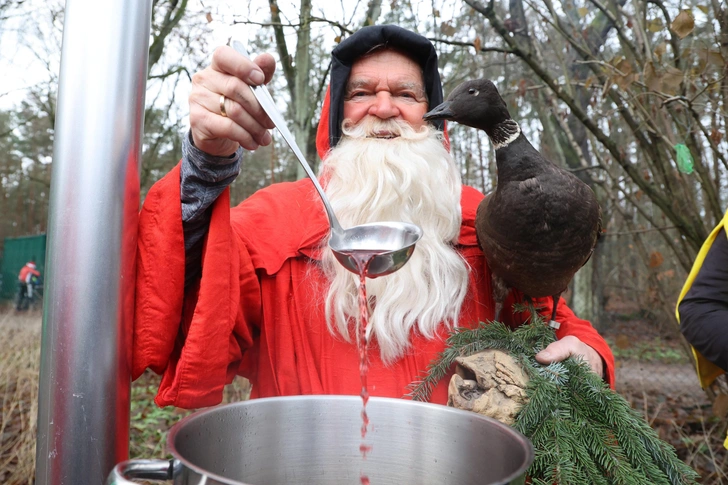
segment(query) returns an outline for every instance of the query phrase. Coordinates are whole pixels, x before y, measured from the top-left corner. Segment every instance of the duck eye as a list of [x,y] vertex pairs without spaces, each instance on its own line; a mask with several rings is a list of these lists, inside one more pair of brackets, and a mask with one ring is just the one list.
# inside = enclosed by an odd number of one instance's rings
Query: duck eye
[[468,92],[473,95],[476,96],[480,93],[479,92],[478,90],[474,88],[470,88]]

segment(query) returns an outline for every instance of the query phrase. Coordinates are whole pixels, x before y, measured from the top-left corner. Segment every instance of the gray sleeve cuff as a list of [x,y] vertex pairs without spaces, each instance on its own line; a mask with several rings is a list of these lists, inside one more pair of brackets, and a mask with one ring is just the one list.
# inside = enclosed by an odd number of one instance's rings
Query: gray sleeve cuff
[[181,190],[182,218],[183,222],[190,222],[201,218],[208,207],[210,207],[223,190],[230,185],[239,173],[243,149],[239,148],[235,153],[228,157],[220,157],[212,156],[200,150],[193,143],[189,131],[183,142],[182,150],[183,154],[181,165]]
[[185,289],[201,275],[202,242],[209,227],[210,213],[209,208],[225,188],[229,186],[239,173],[243,149],[239,148],[234,154],[228,157],[217,157],[209,155],[195,147],[189,132],[183,139],[180,183],[181,193],[182,223],[184,236],[185,250]]

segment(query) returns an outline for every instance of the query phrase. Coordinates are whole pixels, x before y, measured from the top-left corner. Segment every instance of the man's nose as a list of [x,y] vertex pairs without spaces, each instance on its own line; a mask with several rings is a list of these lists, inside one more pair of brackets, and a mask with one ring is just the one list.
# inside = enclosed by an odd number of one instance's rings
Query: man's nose
[[376,97],[372,105],[369,110],[369,114],[376,116],[381,119],[388,119],[397,117],[400,113],[398,108],[394,102],[391,93],[382,91],[376,94]]

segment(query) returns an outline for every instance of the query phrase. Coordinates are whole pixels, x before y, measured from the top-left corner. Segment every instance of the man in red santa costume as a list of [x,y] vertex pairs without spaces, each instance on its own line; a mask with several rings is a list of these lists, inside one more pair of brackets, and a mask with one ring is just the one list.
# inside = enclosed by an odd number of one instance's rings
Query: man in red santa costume
[[[210,66],[194,76],[190,100],[190,132],[185,141],[182,161],[150,190],[140,216],[136,308],[133,347],[133,378],[149,368],[162,375],[156,404],[195,408],[220,403],[224,386],[238,373],[252,381],[252,398],[304,394],[359,394],[361,390],[356,332],[358,322],[357,277],[338,264],[327,246],[329,227],[324,208],[310,180],[276,184],[261,190],[231,210],[228,187],[244,162],[244,152],[270,143],[272,125],[248,87],[269,81],[275,68],[273,57],[265,53],[250,61],[227,46],[216,49]],[[384,220],[417,223],[425,231],[409,262],[396,273],[367,281],[370,315],[368,388],[372,396],[402,397],[444,347],[449,331],[456,326],[471,327],[495,317],[488,264],[477,244],[473,225],[476,207],[484,195],[462,184],[458,170],[450,155],[444,125],[424,123],[421,116],[443,100],[434,47],[426,38],[396,26],[387,25],[362,28],[334,49],[331,77],[318,129],[317,146],[322,162],[321,182],[343,227]],[[561,299],[558,305],[559,339],[536,356],[543,364],[580,354],[612,386],[614,381],[614,359],[607,345],[588,321],[577,318]],[[514,291],[505,303],[500,319],[515,328],[529,316],[510,310],[524,296]],[[446,403],[448,378],[443,379],[432,393],[431,402]],[[535,301],[550,316],[550,298]]]

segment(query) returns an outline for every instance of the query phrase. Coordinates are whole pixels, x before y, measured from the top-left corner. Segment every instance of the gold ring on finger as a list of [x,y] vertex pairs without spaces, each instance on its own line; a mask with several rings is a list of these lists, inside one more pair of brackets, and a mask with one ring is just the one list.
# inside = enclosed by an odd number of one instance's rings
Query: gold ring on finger
[[221,94],[219,102],[220,112],[221,116],[226,117],[228,116],[226,112],[225,105],[226,96]]

